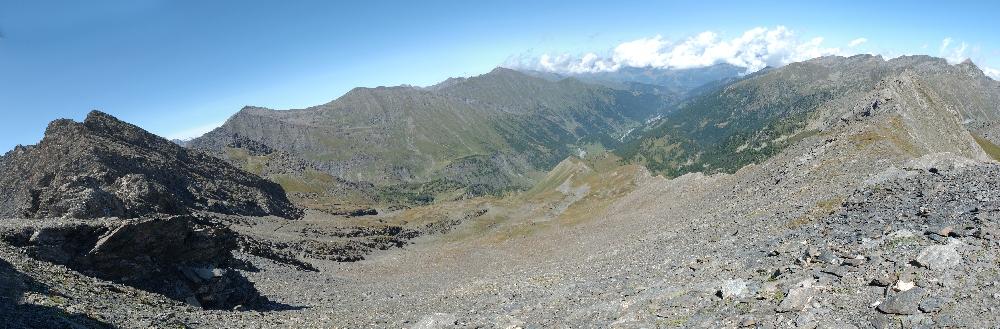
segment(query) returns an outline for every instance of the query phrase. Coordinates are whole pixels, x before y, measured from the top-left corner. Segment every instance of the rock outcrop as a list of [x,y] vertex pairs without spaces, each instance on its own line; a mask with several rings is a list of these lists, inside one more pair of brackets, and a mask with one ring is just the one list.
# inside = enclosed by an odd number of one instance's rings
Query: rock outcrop
[[49,218],[60,217],[81,219],[107,217],[134,218],[157,213],[178,215],[201,211],[254,216],[273,215],[288,218],[301,217],[301,211],[290,203],[279,185],[234,167],[214,157],[183,147],[101,112],[92,111],[82,124],[66,119],[53,121],[46,130],[45,138],[36,145],[16,148],[0,158],[0,190],[6,191],[0,197],[0,218]]
[[86,220],[47,219],[5,224],[0,230],[0,239],[14,246],[24,247],[37,259],[63,265],[87,275],[124,284],[160,294],[201,307],[216,309],[231,309],[235,307],[258,308],[267,305],[267,301],[244,276],[231,269],[234,261],[230,252],[237,247],[237,234],[223,226],[205,219],[186,215],[120,220],[113,218]]

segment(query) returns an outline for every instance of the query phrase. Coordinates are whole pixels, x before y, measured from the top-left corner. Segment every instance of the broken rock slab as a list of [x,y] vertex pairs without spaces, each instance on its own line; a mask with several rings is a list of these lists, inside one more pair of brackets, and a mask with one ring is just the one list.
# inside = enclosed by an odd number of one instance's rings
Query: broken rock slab
[[778,312],[795,312],[804,310],[813,296],[814,292],[812,287],[804,287],[800,288],[796,288],[790,289],[788,294],[777,307],[774,311]]
[[920,312],[918,308],[921,300],[926,292],[922,288],[916,287],[895,295],[884,302],[878,305],[877,309],[882,312],[888,314],[911,315],[916,314]]

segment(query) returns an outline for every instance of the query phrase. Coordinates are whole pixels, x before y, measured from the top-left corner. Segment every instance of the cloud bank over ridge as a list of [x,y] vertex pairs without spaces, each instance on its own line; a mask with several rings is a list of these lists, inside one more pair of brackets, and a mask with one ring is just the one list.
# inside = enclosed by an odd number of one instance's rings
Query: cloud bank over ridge
[[[942,40],[942,44],[939,48],[939,56],[945,59],[950,64],[954,65],[962,62],[971,58],[974,62],[980,62],[985,57],[991,56],[987,54],[984,55],[980,46],[971,46],[965,42],[959,41],[948,37]],[[994,80],[1000,81],[1000,70],[984,66],[977,64],[984,74]],[[1000,55],[995,49],[993,55],[994,56]]]
[[983,67],[982,69],[984,73],[984,74],[988,76],[994,80],[1000,81],[1000,70],[987,67]]
[[568,53],[555,56],[544,54],[539,58],[522,56],[508,58],[502,65],[507,68],[543,71],[570,74],[593,73],[616,71],[623,67],[644,67],[681,69],[703,67],[724,63],[746,68],[746,73],[755,72],[767,66],[778,67],[791,63],[828,55],[841,55],[845,53],[838,47],[828,48],[821,46],[823,38],[819,37],[804,42],[800,41],[800,36],[784,26],[778,26],[774,30],[760,27],[747,31],[741,36],[727,41],[715,32],[709,31],[680,40],[670,40],[659,35],[650,39],[642,39],[623,43],[614,48],[610,54],[603,56],[592,53],[588,53],[579,58]]

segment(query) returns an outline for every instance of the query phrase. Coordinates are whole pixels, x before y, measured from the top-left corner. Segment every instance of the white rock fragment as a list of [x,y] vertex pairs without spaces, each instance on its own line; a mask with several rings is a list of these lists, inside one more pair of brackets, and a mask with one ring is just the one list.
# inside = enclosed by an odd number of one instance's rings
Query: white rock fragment
[[744,280],[740,279],[734,279],[732,280],[727,280],[723,282],[721,290],[722,296],[724,299],[737,298],[742,297],[747,294],[748,290],[747,284]]
[[424,316],[412,329],[441,329],[453,326],[455,321],[458,318],[454,315],[446,313],[435,313],[428,315]]
[[894,290],[902,292],[907,291],[915,287],[915,283],[913,282],[909,282],[901,280],[900,281],[899,279],[893,287]]
[[938,245],[930,246],[922,250],[918,255],[916,260],[920,265],[933,270],[945,270],[957,266],[961,260],[961,256],[955,249],[953,245],[950,244],[946,246]]

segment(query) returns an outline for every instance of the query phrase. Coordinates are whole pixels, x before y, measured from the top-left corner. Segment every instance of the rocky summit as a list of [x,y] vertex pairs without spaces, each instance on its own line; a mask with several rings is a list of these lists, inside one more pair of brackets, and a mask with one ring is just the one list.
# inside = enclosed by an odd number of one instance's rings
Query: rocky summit
[[[619,142],[619,148],[563,158],[529,188],[494,194],[471,194],[405,204],[383,202],[394,190],[338,179],[310,157],[312,147],[360,147],[368,136],[344,125],[336,141],[310,132],[316,122],[284,118],[306,112],[243,110],[271,120],[246,120],[243,125],[276,136],[285,129],[313,141],[227,133],[191,142],[214,155],[185,150],[159,138],[136,138],[142,131],[96,112],[83,124],[57,120],[42,143],[10,152],[0,162],[3,188],[15,192],[3,196],[5,220],[0,221],[0,327],[197,328],[289,327],[390,328],[986,328],[1000,324],[1000,157],[996,128],[1000,122],[1000,85],[969,62],[954,64],[920,55],[889,60],[863,55],[849,58],[830,56],[710,83],[674,110],[635,129],[633,142]],[[150,187],[133,199],[121,187],[126,175],[142,175]],[[436,88],[457,94],[486,85],[456,79]],[[424,195],[448,195],[435,185],[410,182],[402,184]],[[367,113],[354,106],[315,109],[333,118],[346,113]],[[375,164],[392,159],[365,162],[372,173],[400,170]],[[345,199],[363,200],[372,208],[348,208]],[[409,87],[394,92],[444,98]],[[450,164],[434,161],[421,170],[446,170]],[[282,188],[302,210],[300,215],[285,203]],[[509,100],[529,104],[535,95]],[[486,93],[498,103],[505,94]]]
[[217,158],[183,148],[167,140],[101,112],[94,111],[81,123],[65,119],[53,121],[46,130],[45,138],[36,145],[17,147],[0,158],[0,214],[3,218],[47,218],[60,217],[80,219],[108,217],[133,218],[158,213],[179,215],[201,210],[229,214],[252,215],[273,215],[288,218],[300,217],[302,212],[290,203],[279,185],[233,167]]

